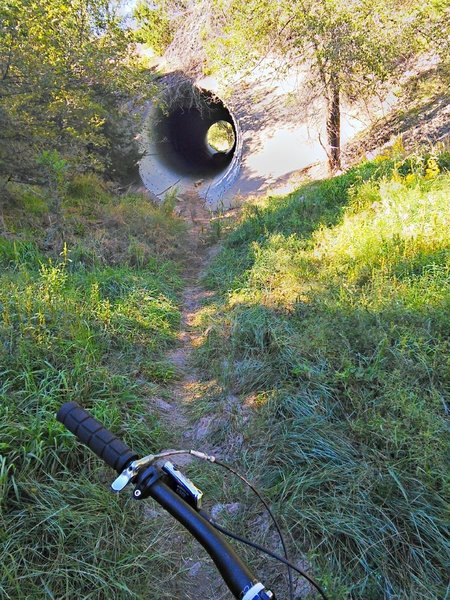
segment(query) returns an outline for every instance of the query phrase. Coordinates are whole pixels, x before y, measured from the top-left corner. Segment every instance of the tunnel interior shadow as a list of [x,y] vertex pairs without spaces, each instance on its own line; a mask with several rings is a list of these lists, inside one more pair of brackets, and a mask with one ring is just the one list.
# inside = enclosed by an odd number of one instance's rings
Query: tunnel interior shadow
[[[211,93],[201,89],[196,102],[192,103],[188,95],[179,97],[175,103],[168,107],[158,109],[153,129],[155,142],[160,159],[169,167],[177,172],[182,176],[206,177],[210,178],[220,174],[229,166],[235,153],[237,134],[235,124],[230,112],[223,102]],[[220,120],[230,123],[233,129],[235,140],[233,145],[228,152],[218,152],[213,150],[206,141],[209,128]]]

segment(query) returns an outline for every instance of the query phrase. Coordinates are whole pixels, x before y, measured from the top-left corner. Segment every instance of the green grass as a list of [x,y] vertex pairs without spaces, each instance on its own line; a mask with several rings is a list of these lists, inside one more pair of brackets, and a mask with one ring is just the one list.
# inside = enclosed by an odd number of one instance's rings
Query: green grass
[[[118,497],[110,493],[108,484],[114,475],[54,419],[61,403],[75,399],[139,453],[153,452],[167,445],[170,438],[155,416],[149,413],[146,395],[174,371],[164,360],[164,352],[174,344],[179,327],[180,265],[167,258],[168,250],[158,252],[158,244],[178,236],[180,244],[183,230],[179,220],[161,213],[141,197],[114,198],[95,178],[86,178],[70,187],[70,194],[78,194],[78,201],[66,204],[63,235],[69,246],[43,251],[45,232],[36,220],[36,212],[20,220],[30,201],[30,192],[20,197],[5,218],[9,231],[0,241],[0,597],[13,599],[144,598],[150,589],[160,589],[159,597],[166,597],[165,584],[176,568],[177,558],[166,540],[171,530],[164,521],[144,517],[143,506],[128,499],[128,492]],[[128,251],[130,239],[142,244],[139,259]],[[85,212],[94,213],[94,222],[86,221]]]
[[45,189],[37,186],[10,185],[9,198],[2,209],[2,222],[0,226],[4,224],[6,238],[27,244],[31,241],[58,260],[65,243],[70,247],[72,265],[81,265],[87,268],[98,265],[126,265],[143,268],[156,257],[177,260],[183,253],[186,227],[183,221],[172,214],[173,205],[169,201],[158,207],[143,194],[135,193],[115,194],[107,184],[93,174],[76,175],[69,183],[63,195],[58,231],[53,233],[51,241],[48,240],[51,225],[56,223],[56,216],[50,212],[51,199]]
[[446,412],[448,373],[448,346],[450,193],[449,156],[444,153],[439,156],[383,157],[363,164],[338,177],[306,185],[285,198],[268,198],[245,207],[242,217],[208,272],[206,282],[218,294],[202,316],[207,335],[197,354],[198,365],[220,381],[227,392],[238,393],[252,408],[252,418],[245,428],[246,462],[282,515],[298,552],[305,552],[332,598],[442,600],[447,592],[445,569],[448,561],[446,495],[448,488]]

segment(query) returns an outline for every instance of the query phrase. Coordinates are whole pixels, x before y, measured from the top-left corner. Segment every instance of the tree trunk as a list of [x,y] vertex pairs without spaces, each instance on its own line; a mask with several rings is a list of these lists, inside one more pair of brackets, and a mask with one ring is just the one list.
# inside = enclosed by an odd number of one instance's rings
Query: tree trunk
[[341,168],[341,164],[340,155],[341,151],[340,146],[340,92],[338,79],[336,76],[332,76],[329,86],[329,92],[327,98],[327,138],[329,149],[328,158],[330,171],[333,173]]

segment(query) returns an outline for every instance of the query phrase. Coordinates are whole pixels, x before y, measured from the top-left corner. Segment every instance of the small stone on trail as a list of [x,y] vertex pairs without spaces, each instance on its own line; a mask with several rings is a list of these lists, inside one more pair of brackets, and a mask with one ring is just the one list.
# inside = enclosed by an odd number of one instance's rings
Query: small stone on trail
[[[299,577],[297,581],[294,585],[294,597],[301,599],[309,597],[314,591],[313,587],[308,581],[301,577]],[[311,565],[305,560],[298,560],[293,563],[298,567],[298,568],[309,574],[311,570]]]
[[210,431],[211,424],[215,421],[213,416],[205,416],[200,419],[197,425],[196,430],[196,439],[201,440],[207,436]]
[[160,409],[166,412],[173,410],[174,406],[160,398],[155,398],[154,400],[154,404]]
[[145,518],[153,520],[158,518],[161,517],[161,513],[156,510],[149,505],[144,503],[144,514]]
[[196,577],[199,573],[202,567],[202,563],[199,561],[197,562],[195,562],[189,570],[188,572],[191,577]]
[[234,515],[240,511],[241,505],[238,501],[233,503],[223,504],[221,503],[214,505],[211,510],[211,515],[215,520],[219,517],[222,512],[226,512],[227,514]]

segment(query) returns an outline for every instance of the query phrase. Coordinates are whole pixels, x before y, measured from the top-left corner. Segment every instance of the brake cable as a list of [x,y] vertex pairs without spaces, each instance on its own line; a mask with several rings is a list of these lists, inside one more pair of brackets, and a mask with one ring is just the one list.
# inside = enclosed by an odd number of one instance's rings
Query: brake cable
[[[288,554],[287,549],[281,529],[277,521],[268,504],[262,495],[252,483],[230,466],[216,459],[214,463],[224,468],[233,474],[246,484],[255,494],[264,506],[271,518],[278,533],[286,560],[288,562]],[[294,600],[293,583],[290,563],[286,562],[288,574],[290,595],[291,600]]]
[[[262,546],[225,529],[213,520],[207,519],[209,523],[215,527],[218,531],[231,538],[242,543],[254,548],[280,562],[299,573],[304,578],[318,591],[324,600],[328,600],[328,599],[325,593],[318,583],[304,571],[289,561],[266,548]],[[203,516],[206,518],[206,514],[202,511]]]
[[288,560],[288,556],[287,549],[281,529],[276,519],[267,502],[253,484],[229,465],[219,460],[214,456],[195,450],[168,450],[155,455],[145,457],[139,461],[141,467],[145,464],[150,464],[160,459],[175,455],[187,454],[219,466],[227,470],[239,478],[252,490],[262,503],[273,521],[281,542],[285,558],[282,557],[260,545],[226,530],[209,517],[204,511],[200,511],[206,519],[219,531],[225,535],[256,549],[264,553],[287,566],[289,579],[290,599],[294,600],[293,583],[291,569],[297,572],[304,578],[317,590],[324,600],[328,600],[326,595],[318,583],[303,570],[297,567]]

